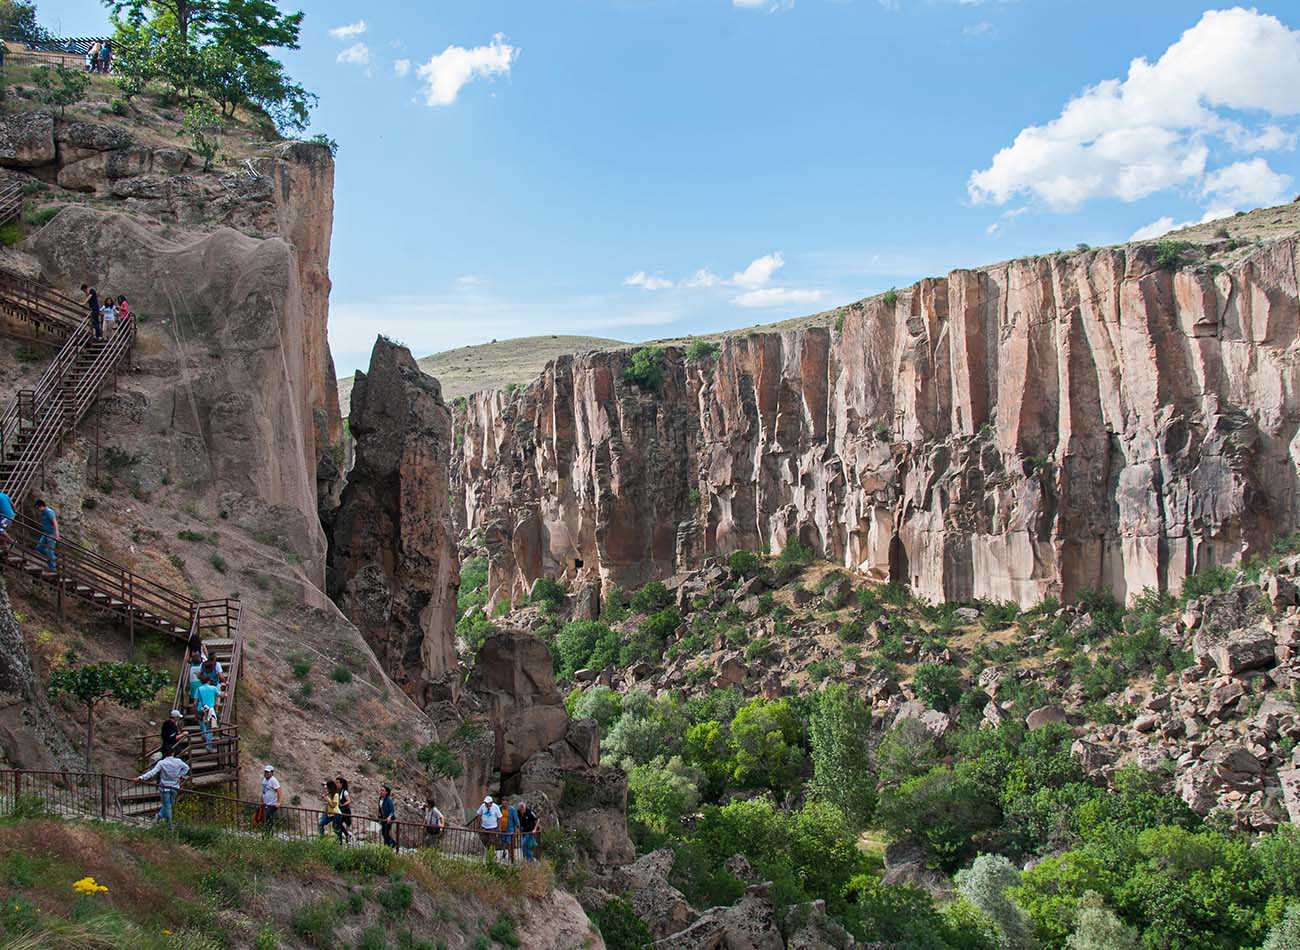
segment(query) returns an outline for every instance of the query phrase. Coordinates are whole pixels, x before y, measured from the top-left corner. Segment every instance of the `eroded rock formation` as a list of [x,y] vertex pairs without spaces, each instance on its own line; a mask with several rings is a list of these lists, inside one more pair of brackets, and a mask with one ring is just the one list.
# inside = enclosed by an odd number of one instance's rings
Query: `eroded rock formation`
[[628,352],[599,352],[559,359],[522,391],[477,393],[458,417],[457,488],[464,490],[458,526],[481,533],[490,553],[492,601],[521,596],[538,577],[599,573],[604,582],[632,586],[697,565],[709,554],[782,547],[794,537],[827,558],[880,578],[906,580],[924,597],[949,600],[1012,599],[1025,603],[1099,586],[1126,597],[1148,587],[1176,590],[1189,572],[1257,550],[1297,525],[1295,441],[1300,435],[1296,236],[1267,243],[1231,267],[1161,268],[1150,245],[1062,254],[961,271],[843,310],[842,326],[726,338],[715,361],[691,361],[669,348],[661,392],[646,391],[623,380]]
[[455,630],[459,569],[448,496],[449,467],[451,455],[451,418],[437,380],[422,373],[407,349],[381,337],[375,342],[368,373],[357,373],[348,424],[355,443],[355,460],[332,525],[328,590],[373,648],[388,676],[421,704],[454,698],[457,690]]

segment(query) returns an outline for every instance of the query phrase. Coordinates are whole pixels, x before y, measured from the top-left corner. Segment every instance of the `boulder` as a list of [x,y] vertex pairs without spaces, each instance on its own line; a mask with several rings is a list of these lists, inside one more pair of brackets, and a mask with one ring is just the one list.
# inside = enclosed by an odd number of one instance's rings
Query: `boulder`
[[1290,820],[1293,824],[1300,825],[1300,768],[1282,769],[1277,773],[1281,787],[1283,798]]
[[535,706],[519,708],[498,722],[499,740],[497,765],[503,775],[519,771],[527,760],[540,751],[563,739],[569,728],[568,716],[563,706]]
[[1096,775],[1113,766],[1118,757],[1118,753],[1112,749],[1098,743],[1077,738],[1071,747],[1071,754],[1080,764],[1084,771],[1090,775]]
[[84,121],[75,121],[60,124],[56,137],[59,144],[66,149],[93,151],[112,151],[127,148],[133,144],[134,139],[128,132],[120,127]]
[[51,112],[42,110],[0,116],[0,166],[13,167],[32,167],[49,164],[56,159],[56,149],[54,137],[54,118]]
[[1240,629],[1228,629],[1207,626],[1204,622],[1201,629],[1193,638],[1192,647],[1195,657],[1204,664],[1205,660],[1222,674],[1231,675],[1272,666],[1275,656],[1275,637],[1273,632],[1261,625],[1250,626]]
[[774,907],[761,887],[751,887],[747,893],[731,907],[716,907],[707,911],[686,929],[655,942],[654,947],[660,950],[786,950]]
[[835,579],[825,587],[822,593],[822,602],[824,607],[829,610],[838,610],[846,604],[852,591],[852,586],[848,578],[840,576]]
[[646,924],[653,939],[664,939],[686,928],[699,917],[678,889],[670,884],[668,879],[674,865],[674,855],[671,849],[663,848],[640,857],[632,863],[614,870],[613,879],[616,890],[627,893],[637,914]]
[[1274,609],[1279,611],[1297,605],[1297,589],[1295,583],[1288,578],[1276,575],[1271,575],[1264,579],[1262,587],[1265,593]]
[[1026,718],[1026,725],[1032,730],[1053,723],[1066,722],[1066,716],[1063,710],[1056,706],[1048,705],[1033,710]]

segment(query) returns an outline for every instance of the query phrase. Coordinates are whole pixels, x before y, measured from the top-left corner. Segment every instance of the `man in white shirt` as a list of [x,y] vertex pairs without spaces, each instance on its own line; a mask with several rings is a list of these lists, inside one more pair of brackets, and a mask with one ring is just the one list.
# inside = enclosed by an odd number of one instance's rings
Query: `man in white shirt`
[[274,766],[267,764],[264,769],[261,790],[261,801],[263,813],[263,829],[268,832],[272,831],[275,816],[281,802],[280,783],[274,775]]
[[172,825],[172,809],[182,783],[188,777],[190,770],[189,765],[172,753],[163,758],[152,768],[138,777],[137,781],[147,781],[157,776],[160,795],[161,807],[157,817]]
[[476,811],[476,819],[479,825],[480,839],[487,855],[493,855],[498,847],[500,838],[498,829],[502,813],[500,807],[495,804],[492,796],[486,796]]

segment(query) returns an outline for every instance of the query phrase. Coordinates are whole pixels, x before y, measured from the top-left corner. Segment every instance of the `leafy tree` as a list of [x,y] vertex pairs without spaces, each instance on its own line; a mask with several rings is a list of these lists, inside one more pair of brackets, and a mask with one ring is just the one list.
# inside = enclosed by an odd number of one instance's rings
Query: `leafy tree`
[[90,77],[84,70],[67,67],[61,64],[55,67],[44,66],[36,70],[33,77],[33,81],[38,89],[38,99],[45,104],[59,108],[60,117],[64,115],[67,107],[81,101],[90,85]]
[[1076,850],[1045,859],[1023,873],[1020,884],[1011,888],[1010,895],[1032,920],[1036,932],[1041,939],[1057,946],[1077,927],[1077,918],[1088,894],[1111,893],[1119,882],[1115,870],[1096,853],[1090,850]]
[[1100,895],[1090,890],[1080,899],[1075,932],[1068,937],[1066,945],[1070,950],[1141,950],[1142,943],[1137,932],[1124,924],[1110,909],[1106,908]]
[[628,789],[630,796],[629,812],[634,819],[659,834],[667,834],[679,825],[680,817],[698,807],[700,800],[698,775],[684,763],[680,756],[665,757],[659,756],[647,764],[635,766],[628,774]]
[[184,131],[190,134],[192,146],[204,160],[204,170],[210,169],[218,150],[222,126],[220,117],[205,103],[195,102],[186,108],[183,124]]
[[757,575],[763,568],[763,559],[755,553],[747,551],[736,551],[730,555],[728,563],[731,572],[738,577],[748,578]]
[[618,692],[604,685],[597,685],[586,691],[580,693],[571,710],[571,716],[576,719],[587,718],[595,720],[604,734],[622,713],[622,699]]
[[710,799],[715,799],[723,793],[733,773],[734,767],[727,739],[727,727],[718,720],[712,719],[692,724],[685,734],[685,748],[688,759],[703,776],[703,793]]
[[629,365],[625,367],[623,375],[626,382],[657,393],[662,387],[664,376],[664,357],[663,348],[658,346],[639,347],[633,352]]
[[913,686],[921,700],[934,709],[945,712],[957,704],[963,692],[960,672],[956,667],[944,664],[926,663],[917,667],[913,677]]
[[927,848],[939,866],[950,871],[959,866],[962,857],[970,850],[971,840],[976,834],[995,825],[998,817],[997,810],[983,789],[966,775],[945,766],[938,766],[924,774],[907,780],[897,787],[882,790],[877,808],[877,818],[882,827],[897,839],[912,838]]
[[669,637],[673,635],[681,623],[681,616],[675,608],[668,607],[645,618],[634,633],[623,646],[619,655],[622,666],[629,666],[641,660],[657,660],[663,656]]
[[741,787],[767,788],[780,795],[792,789],[804,765],[804,755],[799,746],[803,728],[787,700],[771,702],[758,697],[740,708],[731,724],[729,742],[733,758],[733,777]]
[[[1269,932],[1264,942],[1262,950],[1293,950],[1300,945],[1300,903],[1293,903],[1288,906],[1282,919]],[[1082,947],[1078,950],[1092,950]]]
[[0,38],[16,42],[31,42],[46,39],[47,33],[36,21],[36,4],[16,0],[0,0]]
[[670,756],[680,753],[687,724],[680,705],[667,696],[654,698],[642,690],[632,690],[623,697],[623,714],[616,722],[602,745],[602,752],[627,772],[635,765],[649,763],[658,755]]
[[687,347],[685,353],[687,359],[694,362],[709,362],[715,359],[720,351],[720,343],[702,340],[692,340]]
[[1002,946],[1011,950],[1026,950],[1036,945],[1031,933],[1030,921],[1024,913],[1012,900],[1006,891],[1020,882],[1020,872],[1002,855],[985,854],[978,856],[970,868],[960,871],[956,876],[958,891],[992,920],[1001,937]]
[[287,76],[281,63],[271,56],[270,49],[297,49],[303,12],[282,13],[274,0],[104,0],[117,25],[115,67],[128,97],[141,91],[149,80],[160,79],[188,100],[195,91],[208,95],[228,118],[244,103],[262,108],[280,129],[304,129],[315,97]]
[[535,581],[530,597],[530,603],[539,604],[552,611],[557,610],[562,606],[565,598],[565,589],[559,581],[548,577],[540,577]]
[[630,902],[620,897],[613,897],[591,915],[594,922],[599,930],[608,950],[649,950],[653,942],[649,929],[636,913]]
[[870,771],[866,745],[871,726],[871,709],[842,684],[818,692],[812,704],[808,727],[814,776],[808,788],[814,799],[832,803],[843,811],[850,827],[861,828],[870,817],[876,805],[875,778]]
[[940,763],[941,757],[933,737],[926,727],[917,720],[908,718],[898,723],[883,736],[876,748],[875,759],[877,774],[880,784],[886,787],[896,786],[925,773]]
[[86,713],[85,756],[88,769],[92,765],[94,734],[94,716],[97,705],[106,700],[128,709],[137,709],[154,699],[160,690],[169,684],[171,677],[165,672],[155,671],[144,665],[138,664],[103,662],[76,667],[76,654],[70,650],[65,656],[63,665],[50,674],[47,690],[51,696],[65,695],[83,703]]

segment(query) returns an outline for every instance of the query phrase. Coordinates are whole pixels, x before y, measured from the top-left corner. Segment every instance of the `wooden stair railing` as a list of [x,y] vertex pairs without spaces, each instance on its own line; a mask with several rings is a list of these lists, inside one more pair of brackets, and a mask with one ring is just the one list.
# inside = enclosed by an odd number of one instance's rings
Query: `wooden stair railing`
[[40,282],[9,269],[0,267],[0,312],[31,324],[39,331],[49,332],[60,338],[66,337],[87,321],[88,313],[84,303]]
[[0,190],[0,225],[7,223],[17,217],[22,210],[23,202],[23,194],[21,185],[16,182]]

